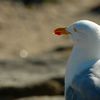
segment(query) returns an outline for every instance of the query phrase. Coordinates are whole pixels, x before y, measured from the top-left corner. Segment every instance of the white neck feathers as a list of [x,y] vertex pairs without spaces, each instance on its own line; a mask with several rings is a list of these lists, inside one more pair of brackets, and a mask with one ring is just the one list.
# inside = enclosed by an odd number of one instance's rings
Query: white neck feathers
[[94,57],[92,57],[91,52],[88,52],[88,51],[84,49],[79,47],[80,46],[75,46],[73,49],[72,53],[68,61],[66,70],[65,81],[65,91],[66,91],[68,87],[69,87],[72,82],[74,77],[84,70],[92,66],[97,59]]

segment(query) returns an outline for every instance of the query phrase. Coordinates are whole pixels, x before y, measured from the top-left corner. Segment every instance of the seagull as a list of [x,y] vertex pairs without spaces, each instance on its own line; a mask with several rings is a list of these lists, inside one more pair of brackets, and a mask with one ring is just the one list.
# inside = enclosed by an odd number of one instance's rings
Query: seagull
[[71,35],[74,44],[73,47],[72,52],[67,62],[67,64],[65,76],[65,100],[100,100],[100,25],[99,25],[94,22],[87,20],[80,20],[73,23],[67,27],[59,28],[55,29],[55,31],[54,31],[56,35],[64,35],[62,34],[69,35],[67,34]]

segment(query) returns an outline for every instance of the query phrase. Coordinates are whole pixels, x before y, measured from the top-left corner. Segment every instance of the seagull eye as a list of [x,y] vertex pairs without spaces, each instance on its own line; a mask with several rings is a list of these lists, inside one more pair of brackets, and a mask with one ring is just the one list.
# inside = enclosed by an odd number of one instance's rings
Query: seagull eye
[[74,32],[77,32],[77,29],[75,27],[73,28]]

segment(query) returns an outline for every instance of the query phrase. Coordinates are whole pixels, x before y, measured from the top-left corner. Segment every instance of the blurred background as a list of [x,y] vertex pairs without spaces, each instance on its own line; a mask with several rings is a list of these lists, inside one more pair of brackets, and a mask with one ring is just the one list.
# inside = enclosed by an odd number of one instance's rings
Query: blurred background
[[85,19],[93,21],[99,24],[100,24],[100,1],[98,0],[0,0],[0,100],[64,100],[64,79],[66,63],[72,49],[73,43],[70,37],[62,36],[55,36],[53,33],[54,29],[58,27],[68,26],[70,24],[78,20]]

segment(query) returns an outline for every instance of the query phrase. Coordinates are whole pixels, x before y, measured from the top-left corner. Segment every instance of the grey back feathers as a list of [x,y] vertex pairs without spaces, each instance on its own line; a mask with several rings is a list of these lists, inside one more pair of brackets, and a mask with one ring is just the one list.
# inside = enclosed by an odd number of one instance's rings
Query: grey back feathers
[[66,100],[100,100],[100,74],[97,72],[100,72],[100,63],[98,64],[96,64],[96,65],[89,68],[85,70],[81,73],[75,77],[72,83],[68,89],[66,93]]

